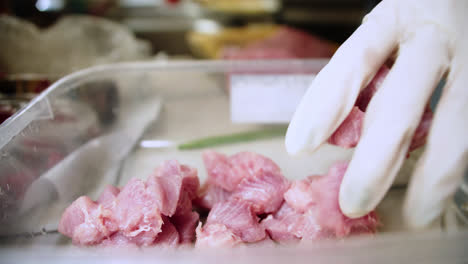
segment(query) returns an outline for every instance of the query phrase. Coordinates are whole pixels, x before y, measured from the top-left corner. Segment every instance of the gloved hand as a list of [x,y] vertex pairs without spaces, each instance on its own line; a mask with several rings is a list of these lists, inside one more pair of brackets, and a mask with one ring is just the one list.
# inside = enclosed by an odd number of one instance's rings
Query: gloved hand
[[468,0],[384,0],[365,17],[363,23],[337,51],[328,64],[317,76],[303,98],[292,119],[286,137],[286,149],[291,155],[307,150],[314,150],[327,140],[352,109],[358,95],[388,58],[396,57],[395,63],[378,91],[372,99],[367,109],[362,134],[341,186],[339,200],[341,209],[348,217],[361,217],[376,207],[390,187],[405,158],[413,134],[434,89],[443,76],[447,73],[447,82],[432,123],[425,152],[418,163],[411,181],[405,204],[405,217],[410,227],[417,228],[426,226],[440,214],[458,186],[468,163],[468,65]]

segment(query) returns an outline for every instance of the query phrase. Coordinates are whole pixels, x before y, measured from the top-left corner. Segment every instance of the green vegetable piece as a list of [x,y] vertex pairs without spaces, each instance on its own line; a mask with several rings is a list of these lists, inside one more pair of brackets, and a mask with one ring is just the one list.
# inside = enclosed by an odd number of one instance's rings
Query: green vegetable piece
[[272,138],[284,136],[288,127],[285,126],[271,128],[254,131],[243,132],[226,135],[208,137],[183,143],[178,146],[178,150],[188,150],[206,148],[222,145],[225,145],[239,143]]

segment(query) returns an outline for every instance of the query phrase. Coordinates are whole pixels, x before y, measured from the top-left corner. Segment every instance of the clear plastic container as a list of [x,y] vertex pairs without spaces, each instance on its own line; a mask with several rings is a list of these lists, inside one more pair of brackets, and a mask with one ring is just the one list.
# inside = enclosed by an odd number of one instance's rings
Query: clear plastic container
[[[279,75],[290,74],[317,73],[325,64],[327,60],[291,60],[287,61],[183,62],[131,63],[95,67],[72,74],[58,81],[0,126],[0,253],[3,260],[18,262],[33,262],[44,261],[48,263],[77,261],[110,262],[191,262],[216,263],[220,261],[255,263],[262,262],[283,263],[287,261],[324,263],[401,262],[422,261],[426,263],[459,262],[467,261],[468,231],[459,225],[454,210],[443,217],[430,230],[419,233],[409,233],[401,223],[401,204],[405,185],[395,185],[378,208],[383,224],[379,236],[352,238],[341,241],[326,241],[292,247],[251,247],[227,250],[198,250],[182,249],[171,251],[154,248],[142,249],[136,252],[121,250],[79,248],[71,245],[70,240],[57,233],[56,229],[62,212],[78,196],[87,195],[94,199],[108,184],[123,185],[132,177],[146,178],[161,161],[173,158],[197,168],[202,182],[206,177],[200,154],[203,149],[179,150],[177,144],[199,138],[274,127],[276,125],[231,123],[228,86],[231,74],[249,73],[261,74],[274,73]],[[283,138],[279,137],[249,142],[219,146],[214,148],[229,155],[242,150],[256,151],[270,157],[278,163],[287,177],[297,179],[313,174],[325,172],[334,161],[350,159],[353,151],[325,145],[309,157],[291,158],[284,151]],[[400,174],[402,181],[409,175],[418,152],[406,162]],[[141,142],[153,142],[151,148]]]

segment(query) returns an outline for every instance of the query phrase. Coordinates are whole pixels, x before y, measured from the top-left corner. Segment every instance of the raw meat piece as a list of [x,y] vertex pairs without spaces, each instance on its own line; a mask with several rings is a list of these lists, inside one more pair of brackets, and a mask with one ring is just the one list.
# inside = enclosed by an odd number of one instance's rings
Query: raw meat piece
[[152,243],[161,229],[163,222],[155,196],[151,189],[147,187],[146,183],[139,179],[132,179],[122,189],[116,199],[116,205],[112,215],[112,221],[124,235],[131,239],[139,245],[148,245]]
[[137,246],[133,243],[125,236],[120,232],[118,232],[107,238],[102,241],[100,245],[107,247],[116,247],[137,248]]
[[414,150],[422,146],[426,143],[426,139],[432,122],[433,117],[433,113],[428,106],[423,114],[421,121],[415,131],[409,150],[410,151]]
[[385,78],[389,72],[389,68],[388,67],[384,65],[378,71],[375,76],[371,81],[360,93],[356,101],[355,106],[357,106],[361,111],[365,112],[370,101],[376,92],[378,88],[380,88]]
[[340,185],[348,165],[346,162],[341,162],[333,165],[330,169],[327,175],[320,177],[312,182],[310,186],[310,194],[316,201],[317,206],[315,210],[318,222],[320,226],[334,231],[339,238],[350,234],[353,229],[357,228],[361,229],[365,226],[370,232],[375,232],[378,224],[378,220],[376,214],[372,212],[365,216],[355,219],[348,218],[342,213],[339,207],[339,191]]
[[108,215],[108,211],[87,197],[86,196],[82,196],[75,201],[67,208],[63,214],[58,227],[59,232],[72,238],[74,244],[88,245],[97,244],[103,239],[111,234],[112,230],[109,230],[105,225],[103,220]]
[[[386,76],[389,72],[389,68],[384,65],[379,70],[375,76],[368,85],[360,93],[356,101],[355,106],[343,122],[331,136],[328,140],[328,143],[347,148],[351,148],[356,146],[360,138],[363,125],[365,112],[371,99],[381,86]],[[424,145],[433,117],[431,109],[427,107],[413,137],[409,150],[411,151]]]
[[276,247],[277,245],[277,243],[268,236],[266,236],[265,239],[262,240],[257,242],[248,244],[248,246],[252,248],[253,247],[260,248],[258,247],[265,248],[269,248]]
[[[164,217],[164,223],[162,226],[162,230],[153,242],[153,244],[160,246],[176,247],[179,243],[179,235],[173,224],[169,220],[168,218]],[[110,237],[102,241],[101,245],[106,246],[114,246],[135,247],[139,243],[133,239],[128,237],[124,235],[119,231]]]
[[360,138],[361,134],[364,117],[365,114],[358,107],[354,107],[350,113],[337,129],[330,137],[328,140],[328,143],[346,148],[350,148],[356,146]]
[[285,202],[281,207],[274,215],[270,215],[260,223],[265,227],[267,232],[273,240],[282,243],[287,243],[296,242],[299,238],[303,241],[312,241],[335,238],[340,238],[355,234],[375,233],[378,225],[378,219],[376,213],[372,212],[365,216],[355,219],[351,219],[345,216],[340,210],[338,201],[339,191],[339,187],[347,167],[347,163],[343,162],[338,162],[332,166],[327,174],[322,176],[318,175],[309,177],[299,181],[293,182],[289,190],[284,194]]
[[179,235],[177,231],[170,221],[165,222],[167,218],[164,217],[164,223],[162,226],[162,231],[157,235],[156,239],[149,244],[143,239],[142,240],[142,236],[132,237],[125,236],[122,232],[118,232],[114,234],[108,238],[103,240],[100,245],[110,247],[114,247],[116,246],[121,247],[125,247],[138,248],[138,246],[150,246],[154,245],[161,246],[176,247],[179,243]]
[[242,179],[244,175],[233,172],[232,166],[230,160],[228,157],[220,153],[213,151],[204,151],[202,155],[204,164],[206,168],[208,175],[208,181],[229,191],[232,191]]
[[279,211],[274,215],[270,215],[262,221],[262,224],[265,228],[272,239],[281,243],[289,243],[298,242],[300,239],[305,240],[314,240],[321,239],[327,236],[327,235],[318,224],[312,211],[308,211],[305,213],[299,213],[292,208],[286,203],[284,203]]
[[[273,215],[269,215],[261,222],[270,237],[275,241],[282,243],[287,243],[298,242],[299,238],[294,235],[293,228],[295,228],[295,223],[299,221],[298,219],[294,219],[290,224],[287,220],[274,219]],[[297,218],[299,218],[302,216],[300,214],[296,214]]]
[[196,245],[197,248],[211,248],[232,247],[243,244],[241,238],[234,234],[229,228],[222,224],[209,224],[202,227],[201,221],[196,230],[196,238],[197,236]]
[[198,190],[200,186],[200,184],[197,171],[196,169],[185,165],[181,165],[180,168],[181,172],[183,176],[182,181],[182,189],[183,187],[182,193],[186,194],[190,200],[192,200],[196,198],[198,193]]
[[204,209],[211,209],[216,203],[221,202],[227,201],[231,194],[231,193],[227,191],[222,188],[215,185],[207,181],[201,188],[197,199],[194,200],[194,204]]
[[259,223],[259,218],[253,213],[251,204],[242,200],[230,199],[229,201],[215,204],[208,216],[206,224],[207,226],[211,224],[222,224],[231,229],[233,233],[240,237],[245,242],[254,242],[259,241],[265,238],[265,230]]
[[302,214],[298,221],[294,223],[294,227],[293,232],[296,237],[302,238],[301,242],[302,241],[314,241],[326,239],[331,238],[336,238],[335,234],[331,231],[322,227],[318,222],[315,210],[311,209]]
[[181,215],[176,214],[172,217],[171,218],[171,222],[173,223],[179,234],[180,242],[182,244],[192,243],[195,239],[195,230],[197,225],[199,221],[199,214],[196,212],[191,212]]
[[153,243],[159,246],[177,247],[179,243],[179,234],[176,228],[167,217],[162,218],[164,221],[161,232],[156,238]]
[[181,215],[190,213],[192,210],[192,201],[187,193],[181,192],[176,210],[173,216],[177,215]]
[[233,191],[243,178],[251,177],[262,171],[263,173],[272,172],[280,172],[280,168],[270,159],[258,154],[250,152],[241,152],[229,157],[214,151],[205,151],[203,154],[203,159],[208,175],[210,182],[228,191]]
[[281,206],[278,210],[278,211],[273,214],[273,216],[277,219],[282,219],[288,216],[293,213],[296,213],[296,210],[288,205],[288,203],[284,202],[283,202]]
[[255,214],[271,213],[277,211],[283,202],[283,194],[289,189],[289,182],[280,172],[264,172],[261,170],[256,175],[243,179],[239,184],[231,196],[232,198],[250,202],[253,210]]
[[266,157],[256,153],[250,152],[240,152],[229,157],[233,171],[239,174],[243,174],[245,176],[242,178],[250,177],[260,172],[267,173],[267,172],[278,173],[280,172],[280,169],[276,163],[270,159]]
[[[244,242],[255,242],[265,239],[266,234],[263,226],[258,223],[259,219],[255,214],[271,213],[277,211],[283,202],[283,194],[289,187],[289,181],[281,174],[280,169],[274,162],[269,159],[258,154],[247,152],[238,153],[230,157],[211,151],[206,151],[204,155],[205,166],[207,167],[209,178],[202,191],[201,196],[196,202],[203,207],[208,208],[212,207],[207,220],[205,227],[215,223],[224,225]],[[230,191],[222,188],[228,186]]]
[[97,201],[97,203],[101,204],[105,208],[111,208],[116,205],[115,204],[114,201],[117,196],[120,192],[120,189],[114,186],[110,185],[106,187],[99,197]]
[[280,168],[271,160],[261,155],[250,152],[242,152],[228,157],[222,154],[212,151],[204,151],[203,156],[209,177],[201,192],[197,204],[204,208],[210,208],[218,202],[226,201],[230,197],[232,192],[233,197],[252,203],[255,213],[261,214],[262,213],[276,211],[281,204],[282,200],[282,194],[289,188],[289,183],[280,172]]
[[196,196],[199,183],[198,184],[197,170],[183,165],[181,165],[176,161],[173,160],[169,161],[165,161],[161,166],[156,169],[155,174],[148,179],[148,184],[159,197],[155,198],[162,214],[168,216],[172,216],[175,212],[179,203],[179,200],[186,202],[182,205],[187,206],[187,200],[181,199],[182,194],[187,194],[189,199]]
[[244,48],[225,48],[222,52],[222,58],[234,60],[237,59],[273,59],[296,58],[305,58],[328,57],[332,56],[336,48],[336,46],[326,41],[302,31],[287,27],[282,27],[272,36],[251,44]]
[[[176,210],[175,215],[188,215],[192,214],[192,201],[197,198],[198,188],[199,190],[200,185],[196,170],[183,165],[182,164],[181,168],[184,175],[185,175],[182,180],[182,187],[180,193],[178,204]],[[192,232],[194,232],[196,225],[194,223]],[[197,222],[198,220],[198,213],[197,215]]]
[[[331,231],[338,237],[343,237],[349,235],[355,229],[363,230],[364,229],[375,233],[378,223],[377,215],[373,212],[360,218],[352,219],[345,216],[340,210],[338,201],[339,187],[347,167],[347,163],[343,162],[340,162],[333,165],[330,169],[327,175],[317,177],[310,181],[310,185],[307,192],[310,196],[308,199],[313,202],[309,210],[313,211],[313,216],[321,229]],[[295,208],[298,206],[292,201],[287,199],[286,201],[291,207]]]
[[[309,189],[310,185],[314,178],[314,176],[310,176],[305,179],[293,182],[289,190],[284,193],[284,198],[285,202],[282,208],[284,210],[283,208],[288,208],[299,213],[303,213],[309,209],[314,203],[313,199],[309,193]],[[281,209],[277,214],[282,212]],[[290,213],[286,210],[286,214]]]

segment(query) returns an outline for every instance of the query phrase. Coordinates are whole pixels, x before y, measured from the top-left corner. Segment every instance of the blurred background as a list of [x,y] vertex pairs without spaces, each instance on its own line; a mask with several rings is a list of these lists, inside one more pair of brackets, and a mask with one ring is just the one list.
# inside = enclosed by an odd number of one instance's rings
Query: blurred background
[[0,123],[56,80],[74,71],[95,65],[123,61],[146,60],[206,59],[270,59],[331,57],[336,49],[359,25],[364,15],[377,4],[378,0],[68,0],[0,0]]

